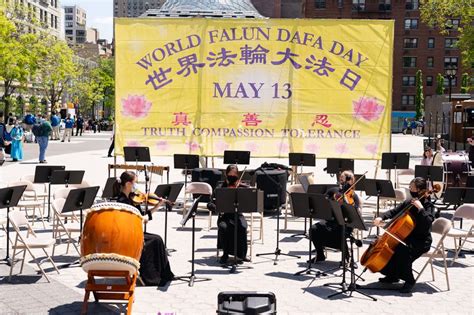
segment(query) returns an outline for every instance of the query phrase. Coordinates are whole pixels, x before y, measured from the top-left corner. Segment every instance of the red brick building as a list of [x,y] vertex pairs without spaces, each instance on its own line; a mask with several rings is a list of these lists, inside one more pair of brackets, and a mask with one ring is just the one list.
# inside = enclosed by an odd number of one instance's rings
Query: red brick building
[[[395,35],[393,69],[393,110],[414,110],[415,90],[415,76],[418,69],[422,69],[425,96],[434,95],[436,90],[436,77],[438,73],[444,75],[447,65],[453,65],[458,68],[457,76],[453,81],[453,93],[459,92],[460,80],[462,73],[461,68],[460,51],[453,47],[457,39],[457,28],[460,20],[452,20],[453,28],[449,35],[444,35],[422,23],[420,17],[419,0],[272,0],[252,0],[255,6],[263,15],[271,17],[305,18],[358,19],[395,19]],[[445,80],[445,88],[449,82]]]

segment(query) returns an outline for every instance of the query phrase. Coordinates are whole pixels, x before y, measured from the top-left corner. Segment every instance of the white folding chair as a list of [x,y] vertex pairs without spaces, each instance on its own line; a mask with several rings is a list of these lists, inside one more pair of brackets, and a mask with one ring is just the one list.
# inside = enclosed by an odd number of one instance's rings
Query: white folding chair
[[[23,253],[20,271],[19,275],[22,273],[27,252],[29,253],[48,282],[50,281],[45,272],[41,266],[42,261],[38,262],[31,249],[41,249],[59,275],[59,271],[51,257],[46,250],[48,248],[53,247],[53,252],[56,241],[55,239],[44,239],[38,238],[25,216],[18,209],[10,212],[8,217],[16,233],[15,240],[12,247],[13,253],[11,260],[11,265],[9,277],[9,281],[11,281],[13,270],[16,263],[16,256]],[[27,232],[26,236],[22,235],[21,227],[27,227]],[[34,238],[29,238],[30,234]]]
[[[67,223],[67,224],[63,222],[62,210],[66,199],[60,198],[54,200],[52,204],[53,212],[53,238],[57,240],[59,239],[58,245],[65,243],[67,244],[66,254],[68,254],[70,245],[71,244],[73,245],[79,255],[81,254],[76,244],[79,242],[72,237],[72,233],[80,233],[81,231],[79,224],[75,223]],[[54,256],[55,247],[54,246],[52,254]],[[65,238],[63,241],[63,237]]]
[[[452,219],[453,226],[446,236],[453,237],[455,248],[454,246],[455,253],[454,257],[451,263],[452,266],[458,257],[460,252],[468,239],[474,237],[474,204],[463,204],[457,208]],[[468,229],[454,228],[454,219],[462,219],[463,221],[467,220],[471,220],[470,226]]]
[[[67,188],[61,188],[54,191],[53,196],[53,204],[55,199],[67,199],[69,192],[75,188],[69,187]],[[75,211],[71,211],[73,212],[61,213],[58,215],[65,220],[66,223],[69,218],[72,222],[73,221],[79,222],[80,221]]]
[[[193,182],[188,184],[185,191],[185,202],[183,208],[183,218],[185,217],[192,203],[186,202],[189,200],[193,201],[193,194],[212,196],[212,188],[210,184],[203,182]],[[208,230],[210,230],[212,225],[212,211],[206,208],[198,207],[197,211],[208,212],[209,216],[208,217]]]
[[[438,218],[433,222],[432,227],[432,233],[437,234],[441,237],[440,238],[436,246],[431,246],[431,250],[424,254],[420,257],[427,257],[428,259],[421,270],[418,272],[414,270],[418,275],[415,281],[419,281],[418,280],[425,269],[430,263],[432,275],[432,280],[435,281],[434,268],[441,272],[445,274],[448,292],[450,289],[448,271],[447,267],[446,252],[444,245],[444,240],[452,226],[452,224],[450,220],[443,218]],[[444,272],[441,270],[433,266],[433,262],[437,259],[442,259],[444,267]]]
[[43,212],[46,208],[48,197],[47,184],[45,183],[34,183],[34,175],[25,175],[20,178],[20,181],[29,181],[33,184],[35,191],[34,193],[27,191],[24,192],[23,197],[26,199],[42,199],[43,201]]
[[19,202],[15,208],[24,209],[28,217],[28,209],[33,209],[33,219],[32,224],[33,226],[35,221],[36,215],[36,209],[38,209],[40,216],[44,229],[46,229],[46,224],[45,226],[43,208],[44,205],[42,201],[38,199],[35,188],[32,182],[25,180],[22,181],[12,182],[8,184],[9,187],[25,185],[27,186],[24,193],[28,193],[31,197],[23,197]]
[[299,193],[303,193],[305,192],[303,186],[300,184],[292,184],[294,185],[290,185],[287,189],[287,196],[284,210],[285,214],[284,219],[284,230],[288,230],[288,215],[291,215],[293,218],[293,210],[291,206],[290,194],[295,192]]

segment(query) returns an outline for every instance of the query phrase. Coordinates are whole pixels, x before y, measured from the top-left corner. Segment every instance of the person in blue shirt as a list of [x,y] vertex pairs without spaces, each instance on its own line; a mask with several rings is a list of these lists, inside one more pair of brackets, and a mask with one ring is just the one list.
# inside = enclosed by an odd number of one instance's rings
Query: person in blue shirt
[[402,130],[402,133],[406,135],[408,129],[409,123],[407,118],[404,118]]
[[12,139],[11,150],[11,156],[14,162],[18,161],[23,159],[23,150],[22,143],[24,134],[23,129],[15,118],[14,121],[14,126],[10,133]]
[[52,127],[51,140],[60,140],[60,131],[59,133],[60,125],[60,118],[58,117],[56,112],[53,112],[53,114],[51,117],[51,125]]
[[413,120],[411,123],[411,125],[412,135],[416,135],[414,136],[418,135],[418,128],[417,130],[418,125],[416,120]]
[[29,113],[25,115],[24,120],[25,127],[25,131],[30,132],[32,131],[32,128],[35,123],[36,123],[36,119],[34,115]]
[[66,119],[64,120],[65,126],[65,130],[63,134],[63,137],[61,142],[64,142],[67,136],[68,138],[68,142],[70,142],[71,138],[73,132],[74,120],[71,116],[71,114],[68,114]]

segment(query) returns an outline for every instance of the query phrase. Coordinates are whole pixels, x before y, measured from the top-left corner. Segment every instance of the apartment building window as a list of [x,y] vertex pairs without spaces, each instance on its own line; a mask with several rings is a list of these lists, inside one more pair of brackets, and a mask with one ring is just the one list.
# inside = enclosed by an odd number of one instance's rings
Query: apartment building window
[[434,66],[434,57],[427,57],[427,67],[429,68],[433,68]]
[[66,22],[65,25],[66,28],[72,28],[73,26],[73,22]]
[[445,43],[444,47],[448,49],[455,49],[457,44],[458,40],[457,38],[445,38]]
[[411,68],[412,67],[416,67],[416,62],[417,58],[415,57],[403,57],[403,67]]
[[353,0],[352,10],[355,11],[364,11],[365,9],[365,0]]
[[402,79],[402,85],[405,86],[415,86],[415,80],[416,80],[415,76],[403,76]]
[[417,29],[418,27],[418,19],[406,19],[404,20],[405,24],[404,23],[405,27],[406,30],[413,29]]
[[73,11],[73,8],[65,8],[65,13],[71,13],[72,15]]
[[71,15],[66,15],[65,18],[66,21],[72,21],[73,20],[73,16]]
[[458,65],[458,57],[445,57],[444,60],[444,67],[447,68],[450,66],[455,66],[457,69]]
[[416,38],[404,38],[404,48],[417,48],[418,44],[418,39]]
[[426,79],[426,85],[429,86],[433,86],[433,76],[427,76]]
[[447,27],[448,29],[452,29],[454,30],[458,29],[458,28],[460,24],[460,20],[458,19],[448,19],[447,22]]
[[435,48],[435,38],[428,38],[428,48]]
[[338,0],[337,3],[339,9],[343,8],[344,0]]
[[65,30],[65,34],[68,35],[73,35],[73,30]]
[[325,9],[326,7],[326,1],[324,0],[315,0],[315,8],[318,9]]
[[379,10],[382,11],[390,11],[391,9],[391,0],[379,0]]
[[58,18],[59,17],[55,16],[55,24],[54,22],[55,26],[55,29],[58,29]]
[[413,95],[402,95],[402,105],[414,105],[415,103],[415,96]]
[[[458,86],[457,85],[457,77],[454,77],[451,82],[452,82],[452,87]],[[444,83],[444,87],[447,88],[449,87],[449,80],[446,78],[445,77]]]
[[405,4],[406,10],[417,10],[419,7],[419,0],[406,0],[406,6]]
[[54,16],[52,13],[50,16],[50,24],[51,28],[54,28]]

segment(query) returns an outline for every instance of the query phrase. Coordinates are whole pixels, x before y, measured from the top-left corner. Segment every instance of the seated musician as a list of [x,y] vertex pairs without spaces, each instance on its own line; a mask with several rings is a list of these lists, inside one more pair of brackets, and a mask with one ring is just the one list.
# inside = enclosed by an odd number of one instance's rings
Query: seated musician
[[[217,248],[223,250],[223,254],[219,262],[222,264],[226,264],[230,255],[234,255],[234,229],[237,224],[237,257],[240,262],[250,260],[246,257],[247,253],[247,222],[242,214],[238,214],[238,221],[234,223],[235,217],[233,213],[220,213],[218,220],[218,239]],[[244,187],[249,187],[239,182],[239,177],[237,165],[229,165],[225,170],[226,179],[222,186],[223,187],[233,188]]]
[[386,277],[378,279],[381,283],[394,283],[399,281],[400,279],[406,281],[400,292],[405,293],[410,293],[416,283],[412,273],[412,263],[424,253],[429,250],[432,242],[431,231],[431,226],[434,219],[433,215],[435,207],[431,202],[429,197],[423,196],[427,188],[427,183],[425,179],[418,177],[411,181],[410,188],[411,199],[402,203],[394,209],[387,212],[374,220],[374,225],[381,226],[384,220],[391,219],[408,208],[413,217],[415,222],[415,228],[404,241],[408,245],[398,244],[391,259],[385,267],[381,271]]
[[[325,261],[324,248],[326,246],[337,249],[341,249],[341,239],[342,227],[334,220],[329,221],[321,221],[313,225],[310,229],[310,237],[316,249],[316,257],[312,259],[317,262]],[[356,180],[352,171],[345,171],[340,174],[339,180],[340,188],[332,188],[327,191],[326,196],[332,200],[337,193],[344,194]],[[360,204],[357,194],[353,191],[352,196],[354,200],[354,207],[359,210]],[[346,227],[346,236],[348,236],[352,233],[352,229]]]
[[[168,261],[166,248],[162,239],[159,235],[148,233],[144,233],[144,245],[140,260],[140,270],[139,270],[141,278],[147,286],[163,286],[173,279],[174,275],[171,270],[169,261]],[[144,216],[145,223],[149,220],[149,219],[139,205],[135,204],[132,199],[136,190],[137,177],[135,173],[130,171],[127,171],[122,173],[120,177],[114,185],[114,194],[117,198],[117,202],[131,205],[136,207]],[[168,201],[164,199],[162,201],[151,209],[149,209],[150,213],[156,212],[159,206]]]

